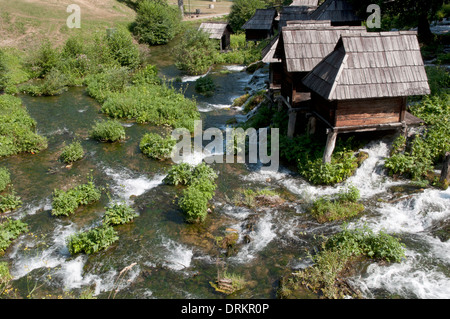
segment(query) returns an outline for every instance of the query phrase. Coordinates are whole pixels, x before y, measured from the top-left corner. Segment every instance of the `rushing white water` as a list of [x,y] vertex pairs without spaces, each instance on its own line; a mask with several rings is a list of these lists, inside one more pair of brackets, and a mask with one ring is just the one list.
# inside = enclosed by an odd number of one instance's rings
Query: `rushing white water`
[[171,239],[162,237],[162,243],[163,247],[166,251],[164,257],[163,265],[173,270],[179,271],[186,269],[190,267],[193,255],[193,251],[192,248],[187,247],[179,243],[178,243]]
[[113,169],[109,167],[105,167],[103,170],[108,176],[112,177],[116,184],[113,188],[117,193],[121,197],[127,200],[132,196],[137,196],[141,195],[147,191],[160,185],[161,185],[165,175],[156,175],[151,179],[144,175],[134,176],[131,171],[125,169],[118,171]]

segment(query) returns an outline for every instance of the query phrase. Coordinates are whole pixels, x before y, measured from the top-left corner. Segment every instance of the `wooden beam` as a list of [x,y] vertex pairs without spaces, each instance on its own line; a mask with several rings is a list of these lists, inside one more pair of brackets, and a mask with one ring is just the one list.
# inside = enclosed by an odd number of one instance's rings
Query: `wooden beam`
[[297,116],[297,112],[289,112],[289,119],[288,124],[287,137],[292,139],[294,135],[295,131],[296,122]]
[[442,184],[445,180],[448,182],[450,182],[450,152],[447,152],[445,156],[445,161],[444,159],[443,167],[441,173],[440,182],[442,182]]
[[333,130],[328,133],[327,138],[326,146],[323,157],[323,163],[330,163],[331,161],[331,159],[335,146],[338,133],[338,132],[335,131]]

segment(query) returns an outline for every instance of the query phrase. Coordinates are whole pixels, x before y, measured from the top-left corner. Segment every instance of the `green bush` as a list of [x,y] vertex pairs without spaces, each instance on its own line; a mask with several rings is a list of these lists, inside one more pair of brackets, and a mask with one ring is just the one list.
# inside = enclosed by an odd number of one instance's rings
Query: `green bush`
[[27,224],[19,220],[5,219],[7,220],[0,223],[0,253],[3,253],[11,244],[13,240],[17,238],[20,234],[28,231]]
[[194,131],[194,121],[200,118],[200,116],[195,102],[186,98],[182,94],[164,85],[141,85],[129,87],[123,92],[119,92],[111,93],[105,102],[102,107],[102,112],[113,118],[119,118],[134,119],[139,123],[150,123],[154,125],[169,125],[175,128],[185,128],[192,132]]
[[188,186],[183,192],[183,195],[177,203],[186,216],[186,220],[191,223],[196,223],[203,222],[207,215],[207,207],[209,200],[211,200],[214,195],[215,190],[217,186],[215,180],[218,176],[211,167],[204,163],[202,163],[193,168],[192,175],[189,179]]
[[193,176],[194,167],[191,165],[187,163],[182,163],[174,165],[169,169],[169,170],[164,180],[165,183],[171,185],[186,185],[190,184]]
[[25,108],[23,107],[20,99],[9,95],[4,94],[0,96],[0,156],[8,156],[24,152],[36,153],[48,147],[47,139],[35,133],[36,122],[31,118]]
[[8,211],[11,211],[21,206],[22,202],[20,197],[15,195],[15,191],[13,189],[11,194],[1,195],[0,196],[0,213],[4,213]]
[[205,96],[209,97],[213,95],[216,88],[216,87],[213,80],[211,76],[205,76],[196,80],[195,85],[195,91]]
[[175,64],[177,68],[191,75],[198,75],[205,74],[208,70],[216,61],[216,57],[219,53],[213,40],[209,39],[209,35],[205,32],[194,29],[188,29],[183,36],[182,41],[174,48],[175,60]]
[[7,168],[1,167],[0,170],[0,192],[2,192],[7,186],[7,185],[11,183],[11,180],[9,171]]
[[102,121],[97,121],[93,127],[90,133],[91,138],[97,139],[102,142],[113,142],[123,140],[126,136],[124,127],[116,120],[106,120]]
[[45,74],[43,81],[37,85],[31,84],[27,84],[20,86],[20,90],[26,93],[30,94],[34,96],[53,96],[62,94],[63,92],[67,90],[67,86],[68,82],[66,75],[62,73],[59,69],[53,68]]
[[118,61],[120,65],[131,69],[137,68],[140,64],[140,53],[138,47],[133,43],[133,39],[131,35],[126,29],[119,28],[106,37],[107,45],[110,51],[113,58]]
[[94,184],[91,179],[88,183],[80,185],[66,191],[55,189],[52,195],[53,196],[52,203],[52,216],[68,216],[74,213],[77,208],[81,205],[87,205],[99,200],[101,196],[101,192]]
[[155,45],[166,44],[175,37],[179,30],[181,22],[181,14],[178,8],[168,4],[167,0],[160,0],[156,1],[144,0],[138,3],[136,19],[132,28],[133,33],[136,35],[140,42],[146,43],[150,45]]
[[125,203],[114,203],[112,207],[107,208],[106,212],[103,218],[103,224],[112,226],[124,224],[128,223],[138,216],[134,209]]
[[39,49],[38,49],[34,58],[31,62],[33,71],[38,77],[42,77],[49,73],[51,69],[56,68],[60,57],[58,50],[54,48],[48,39],[43,41]]
[[84,151],[82,146],[80,142],[76,141],[64,147],[60,156],[60,159],[65,163],[69,164],[79,160],[83,158],[84,156]]
[[155,85],[161,85],[162,83],[161,79],[158,76],[158,71],[156,66],[152,65],[148,65],[143,68],[138,70],[133,76],[132,79],[132,83],[135,85],[144,85],[148,84]]
[[332,157],[331,163],[323,163],[322,159],[318,158],[313,161],[310,160],[305,163],[299,162],[299,171],[308,181],[316,185],[332,185],[343,181],[354,174],[358,166],[357,159],[352,151],[346,151],[342,152],[335,152]]
[[163,160],[171,157],[176,144],[176,140],[171,136],[165,138],[160,135],[156,133],[147,133],[142,138],[139,145],[142,152],[149,157],[156,159]]
[[119,238],[116,231],[114,230],[112,226],[107,226],[103,225],[85,232],[81,232],[70,236],[67,240],[67,244],[70,254],[73,255],[80,253],[92,254],[108,247],[118,240]]
[[87,76],[85,80],[86,88],[88,95],[92,97],[98,101],[98,102],[103,103],[109,95],[114,92],[123,92],[127,84],[129,77],[129,70],[124,67],[114,67],[110,68],[106,68],[103,72]]

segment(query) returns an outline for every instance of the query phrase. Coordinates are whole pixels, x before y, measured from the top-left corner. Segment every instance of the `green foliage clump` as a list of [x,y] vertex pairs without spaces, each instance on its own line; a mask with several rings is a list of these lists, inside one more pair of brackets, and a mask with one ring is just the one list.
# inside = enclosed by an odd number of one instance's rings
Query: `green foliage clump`
[[358,166],[357,159],[355,156],[353,151],[344,151],[340,152],[335,152],[332,157],[331,163],[323,163],[322,158],[318,158],[314,160],[309,160],[305,163],[299,162],[298,166],[301,174],[310,182],[316,185],[332,185],[343,181],[354,174]]
[[54,48],[48,39],[43,41],[41,45],[37,51],[35,56],[31,62],[32,66],[31,68],[35,74],[39,77],[43,77],[53,69],[57,66],[60,56],[58,49]]
[[262,189],[255,191],[251,189],[241,189],[238,194],[235,195],[233,199],[234,204],[240,206],[246,206],[250,208],[256,207],[256,203],[259,197],[274,197],[279,198],[279,194],[274,191],[267,189]]
[[211,76],[205,76],[196,80],[195,85],[195,91],[205,96],[209,97],[213,95],[216,88],[215,84]]
[[2,296],[5,294],[6,294],[7,289],[10,287],[10,283],[13,278],[10,273],[9,271],[8,264],[7,262],[0,262],[0,296]]
[[171,185],[186,185],[190,184],[193,176],[194,166],[191,165],[187,163],[182,163],[174,165],[169,169],[169,170],[164,180],[165,183]]
[[182,163],[183,164],[174,165],[169,171],[164,181],[169,184],[176,185],[188,185],[188,187],[184,190],[181,198],[179,199],[178,204],[181,209],[186,215],[186,220],[191,223],[203,222],[207,215],[207,205],[214,195],[215,190],[217,186],[214,180],[218,177],[212,168],[204,163],[202,163],[194,167],[190,164]]
[[101,196],[101,192],[94,184],[91,179],[88,183],[80,185],[66,191],[55,189],[53,193],[52,208],[52,215],[57,216],[68,216],[74,213],[77,208],[81,205],[87,205],[99,200]]
[[0,48],[0,91],[4,90],[5,93],[10,94],[14,94],[18,93],[17,84],[24,82],[30,79],[30,74],[25,69],[21,54],[18,53],[15,49],[9,48]]
[[405,256],[405,252],[404,245],[396,238],[381,231],[376,234],[371,230],[366,227],[365,228],[350,230],[345,227],[342,232],[332,236],[323,242],[319,253],[311,257],[314,261],[314,265],[298,272],[294,273],[292,279],[289,284],[292,288],[302,285],[316,293],[321,293],[324,298],[332,299],[345,298],[346,296],[361,297],[347,286],[342,279],[344,275],[346,267],[360,258],[368,258],[393,262],[400,262]]
[[120,28],[116,29],[110,34],[106,36],[106,42],[113,59],[117,61],[122,67],[126,67],[130,69],[134,69],[138,67],[141,63],[140,58],[140,53],[138,47],[133,43],[133,39],[131,35],[127,30]]
[[164,85],[138,85],[129,87],[123,92],[114,92],[110,94],[102,107],[102,112],[114,118],[119,118],[134,119],[139,123],[150,123],[156,125],[169,125],[175,128],[186,128],[192,133],[194,129],[194,121],[200,118],[198,110],[194,101],[185,98],[183,94],[179,93],[163,84]]
[[16,195],[15,191],[13,189],[10,194],[0,195],[0,213],[2,213],[13,210],[21,206],[22,205],[22,201],[20,197]]
[[112,226],[124,224],[128,223],[138,216],[134,209],[125,203],[114,203],[112,207],[107,208],[106,212],[103,218],[103,224]]
[[0,192],[1,192],[6,189],[7,185],[9,185],[11,182],[10,174],[8,169],[3,167],[1,167],[0,170]]
[[350,186],[348,189],[337,194],[336,198],[331,198],[327,196],[321,197],[313,202],[310,209],[311,215],[320,223],[338,220],[344,220],[356,216],[364,210],[364,206],[357,202],[359,198],[359,191],[355,186]]
[[140,142],[139,146],[142,152],[149,157],[156,159],[163,160],[171,157],[176,144],[176,140],[171,136],[165,138],[160,135],[156,133],[148,133],[143,136]]
[[132,29],[133,33],[136,35],[140,42],[146,43],[150,45],[158,45],[165,44],[172,40],[178,32],[181,24],[181,14],[178,8],[168,4],[167,0],[160,0],[156,1],[144,0],[139,2],[137,9],[137,16]]
[[60,159],[65,163],[69,164],[79,160],[83,158],[84,156],[84,151],[82,146],[80,142],[76,141],[64,147],[60,156]]
[[3,253],[11,244],[13,240],[17,238],[20,234],[28,231],[27,224],[19,220],[7,219],[0,224],[0,253]]
[[52,68],[50,71],[46,72],[43,80],[38,84],[25,84],[20,86],[20,91],[27,93],[33,96],[50,96],[59,95],[66,91],[68,82],[66,75],[56,68]]
[[132,77],[132,78],[131,82],[135,85],[144,85],[149,84],[158,85],[163,84],[161,80],[158,76],[158,71],[156,66],[154,65],[148,65],[143,68],[138,70]]
[[67,240],[67,244],[70,254],[73,255],[80,253],[92,254],[108,247],[118,240],[119,238],[116,231],[114,230],[112,226],[102,225],[85,232],[81,232],[70,236]]
[[93,127],[90,133],[91,137],[98,140],[102,142],[113,142],[123,140],[126,136],[124,127],[116,120],[106,120],[102,121],[97,121]]
[[209,39],[209,35],[205,32],[194,29],[188,29],[183,36],[181,41],[174,50],[176,62],[175,64],[178,69],[182,70],[191,75],[196,75],[205,74],[211,66],[215,63],[216,57],[219,53],[213,40]]
[[42,150],[47,148],[48,144],[46,138],[35,133],[36,122],[30,117],[26,109],[23,107],[20,99],[10,95],[2,94],[4,95],[0,95],[0,156],[8,156],[24,152],[37,153]]
[[127,84],[129,76],[129,72],[127,68],[123,67],[113,67],[109,68],[106,68],[103,72],[90,75],[86,77],[85,82],[87,86],[87,91],[88,95],[92,97],[98,101],[98,102],[103,103],[112,92],[123,92]]

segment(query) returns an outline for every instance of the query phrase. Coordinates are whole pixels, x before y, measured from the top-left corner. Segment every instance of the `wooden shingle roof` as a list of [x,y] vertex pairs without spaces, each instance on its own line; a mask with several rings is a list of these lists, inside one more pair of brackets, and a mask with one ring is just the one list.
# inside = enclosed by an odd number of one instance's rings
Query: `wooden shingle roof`
[[360,33],[366,31],[365,27],[357,27],[345,26],[341,27],[319,26],[320,24],[315,26],[313,25],[307,26],[289,25],[283,29],[273,57],[284,59],[288,72],[309,72],[326,56],[333,51],[342,33]]
[[201,24],[198,30],[203,31],[209,34],[210,34],[210,39],[221,39],[227,29],[231,32],[231,28],[227,23],[215,22],[206,22]]
[[283,7],[281,11],[280,16],[279,28],[281,28],[287,25],[287,21],[290,21],[309,20],[309,8],[305,6],[286,6],[288,7]]
[[[276,49],[278,45],[279,35],[275,36],[269,44],[262,50],[262,61],[265,63],[274,63],[281,62],[281,58],[276,58],[274,57]],[[299,28],[328,27],[332,26],[330,21],[325,21],[303,20],[294,20],[292,21],[287,21],[287,27],[291,27],[295,26]]]
[[252,18],[245,23],[242,27],[242,29],[247,30],[245,29],[260,30],[269,30],[272,28],[274,20],[277,15],[277,13],[276,9],[257,9],[255,13]]
[[313,7],[317,7],[318,5],[319,0],[293,0],[293,2],[289,5],[292,6],[304,6]]
[[424,66],[416,33],[405,31],[395,32],[369,33],[359,34],[343,34],[335,49],[303,79],[303,84],[327,100],[340,100],[394,97],[402,97],[414,95],[425,95],[430,93],[428,81]]
[[311,15],[311,19],[316,20],[330,20],[333,22],[346,22],[361,21],[361,19],[356,15],[355,11],[351,5],[345,0],[327,0],[315,10]]

